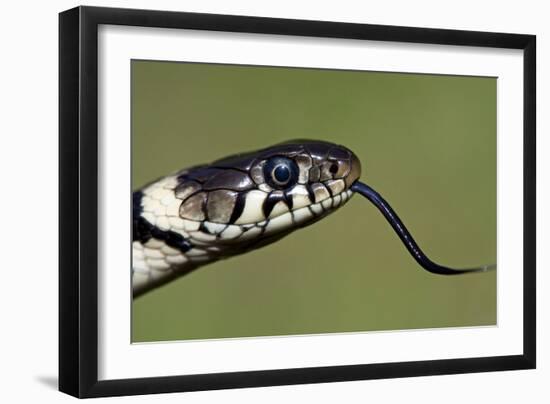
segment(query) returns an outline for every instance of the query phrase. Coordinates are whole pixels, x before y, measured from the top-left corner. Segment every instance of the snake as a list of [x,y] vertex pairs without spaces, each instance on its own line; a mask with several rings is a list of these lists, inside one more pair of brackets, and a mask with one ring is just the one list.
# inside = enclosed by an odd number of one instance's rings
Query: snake
[[330,142],[318,140],[291,140],[258,150],[231,155],[209,163],[180,170],[151,182],[132,193],[132,297],[137,297],[210,263],[245,253],[272,244],[294,231],[309,226],[333,213],[346,204],[356,194],[362,195],[377,207],[417,263],[428,272],[439,275],[455,275],[492,270],[497,265],[485,265],[463,269],[455,269],[435,263],[425,255],[399,217],[384,198],[370,186],[360,181],[361,163],[358,157],[347,147]]

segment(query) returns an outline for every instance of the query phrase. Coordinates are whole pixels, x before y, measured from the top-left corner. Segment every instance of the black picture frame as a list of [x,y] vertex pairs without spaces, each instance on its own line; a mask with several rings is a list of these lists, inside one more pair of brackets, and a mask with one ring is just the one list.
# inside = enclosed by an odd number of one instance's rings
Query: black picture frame
[[[536,366],[535,181],[536,36],[530,35],[403,27],[301,20],[142,10],[87,7],[78,7],[59,14],[59,185],[59,390],[77,397],[95,397],[313,383],[524,369],[532,369]],[[523,354],[517,355],[473,358],[256,371],[99,381],[98,376],[98,139],[98,28],[99,24],[186,29],[400,42],[518,49],[523,50],[524,69],[523,118],[524,229],[523,298]]]

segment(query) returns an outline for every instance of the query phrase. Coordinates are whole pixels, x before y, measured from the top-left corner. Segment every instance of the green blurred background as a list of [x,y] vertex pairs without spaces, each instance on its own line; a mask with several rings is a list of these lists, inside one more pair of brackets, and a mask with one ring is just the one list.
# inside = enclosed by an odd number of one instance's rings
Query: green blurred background
[[[132,61],[132,178],[134,190],[152,180],[185,167],[294,138],[322,139],[346,145],[362,159],[362,180],[380,192],[396,210],[426,253],[437,262],[458,268],[496,262],[496,78],[244,66],[142,61]],[[132,310],[132,342],[194,339],[486,325],[496,325],[496,272],[448,277],[429,274],[415,263],[377,209],[361,196],[355,196],[346,206],[320,222],[292,234],[269,247],[209,265],[134,300]]]

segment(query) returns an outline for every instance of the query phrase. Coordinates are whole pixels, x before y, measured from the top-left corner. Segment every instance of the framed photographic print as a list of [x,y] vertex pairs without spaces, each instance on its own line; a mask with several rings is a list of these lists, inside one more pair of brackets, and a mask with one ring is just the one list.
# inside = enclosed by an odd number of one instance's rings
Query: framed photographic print
[[60,13],[60,390],[79,398],[535,368],[535,36],[495,33],[174,12],[80,7]]

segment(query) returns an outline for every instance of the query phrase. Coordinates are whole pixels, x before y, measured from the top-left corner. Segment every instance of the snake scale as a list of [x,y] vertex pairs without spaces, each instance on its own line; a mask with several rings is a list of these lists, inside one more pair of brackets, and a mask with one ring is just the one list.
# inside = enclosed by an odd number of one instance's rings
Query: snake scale
[[434,263],[425,256],[390,205],[374,190],[358,180],[361,174],[361,163],[357,156],[346,147],[323,141],[309,140],[295,140],[254,151],[231,156],[207,164],[184,169],[150,183],[133,193],[132,287],[134,298],[209,263],[246,252],[275,242],[291,232],[320,220],[347,203],[354,194],[359,193],[371,201],[383,214],[413,257],[424,269],[437,274],[450,275],[494,269],[494,265],[455,270]]

